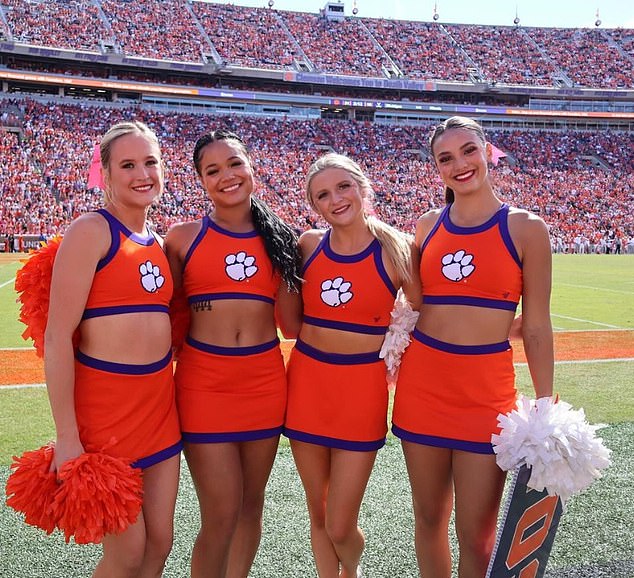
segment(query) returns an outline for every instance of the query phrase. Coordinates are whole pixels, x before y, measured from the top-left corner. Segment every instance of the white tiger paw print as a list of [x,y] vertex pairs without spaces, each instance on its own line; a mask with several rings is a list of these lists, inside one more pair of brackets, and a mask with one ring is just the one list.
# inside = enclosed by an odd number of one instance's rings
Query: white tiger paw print
[[458,250],[458,252],[446,254],[442,259],[442,272],[445,277],[452,281],[460,281],[470,275],[475,270],[475,266],[471,264],[474,255],[468,254],[463,250]]
[[246,252],[241,251],[236,254],[228,254],[225,258],[226,267],[225,268],[227,275],[232,279],[238,281],[242,281],[253,276],[258,271],[258,267],[255,264],[255,257],[251,256],[248,256]]
[[163,286],[165,279],[163,275],[161,274],[159,266],[155,265],[149,260],[140,265],[139,270],[141,277],[141,283],[143,287],[147,292],[154,293]]
[[331,280],[327,279],[322,282],[321,289],[322,289],[321,298],[323,302],[332,307],[337,307],[348,302],[353,297],[353,293],[350,291],[351,287],[351,282],[344,281],[343,277],[337,277]]

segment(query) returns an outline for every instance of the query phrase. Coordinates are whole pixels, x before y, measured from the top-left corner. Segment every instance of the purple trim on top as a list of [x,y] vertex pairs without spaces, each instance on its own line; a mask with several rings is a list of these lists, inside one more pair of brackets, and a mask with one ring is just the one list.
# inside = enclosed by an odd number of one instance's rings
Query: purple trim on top
[[504,203],[502,207],[504,210],[499,222],[499,228],[502,239],[509,253],[520,269],[522,269],[523,265],[510,235],[508,227],[508,220],[509,206]]
[[267,429],[232,432],[182,432],[183,441],[189,443],[213,443],[236,442],[245,442],[266,439],[279,436],[282,432],[282,426]]
[[394,435],[403,440],[423,445],[464,451],[472,453],[485,454],[493,454],[494,452],[492,444],[485,442],[478,442],[421,434],[414,433],[403,429],[393,423],[391,428]]
[[303,318],[303,322],[312,325],[320,327],[372,335],[383,335],[388,331],[388,326],[373,326],[325,319],[304,315]]
[[371,244],[375,247],[373,253],[375,264],[376,269],[379,275],[392,295],[396,298],[397,290],[394,286],[385,268],[382,257],[382,247],[379,241],[377,239],[376,242]]
[[325,352],[307,344],[298,338],[296,341],[295,348],[302,353],[311,358],[322,362],[334,365],[356,365],[374,363],[382,361],[379,357],[379,351],[354,354],[346,354]]
[[144,469],[173,457],[181,452],[183,448],[182,440],[179,440],[178,442],[153,454],[139,459],[132,463],[130,467]]
[[330,234],[330,229],[328,229],[316,248],[307,260],[303,266],[301,271],[302,275],[303,275],[309,266],[318,255],[323,249],[325,245]]
[[386,441],[385,437],[378,440],[366,441],[354,441],[328,437],[295,430],[284,427],[283,434],[290,439],[322,446],[350,451],[375,451],[383,447]]
[[144,246],[150,246],[156,242],[156,238],[148,231],[147,235],[140,235],[131,231],[115,217],[105,209],[102,208],[95,211],[105,218],[109,226],[111,237],[110,247],[106,255],[98,262],[96,270],[99,271],[109,263],[115,255],[119,248],[120,244],[119,232],[123,233],[126,237],[138,244]]
[[194,348],[207,353],[230,356],[241,356],[257,354],[271,350],[278,346],[280,342],[277,337],[271,341],[252,346],[245,346],[231,347],[214,345],[202,342],[195,339],[188,335],[186,338],[186,343]]
[[449,212],[450,204],[443,218],[443,223],[446,229],[451,233],[461,235],[468,235],[483,232],[493,227],[500,222],[501,217],[504,213],[504,209],[508,210],[506,203],[503,203],[493,215],[485,222],[480,225],[472,227],[464,227],[453,224],[450,218],[450,210]]
[[444,220],[445,216],[448,212],[451,205],[449,204],[444,207],[441,213],[436,222],[421,245],[420,249],[420,253],[422,253],[429,242],[440,226]]
[[438,350],[454,354],[465,355],[474,355],[498,353],[508,351],[511,347],[508,340],[499,343],[476,345],[461,345],[449,343],[438,340],[423,333],[416,327],[411,335],[420,342],[428,346]]
[[172,362],[172,353],[171,348],[164,357],[158,361],[146,364],[131,364],[114,362],[102,360],[89,356],[78,350],[75,357],[78,362],[86,366],[111,373],[131,375],[148,375],[162,370]]
[[273,298],[266,296],[248,293],[228,292],[220,292],[216,293],[199,294],[188,297],[188,303],[191,304],[209,300],[211,301],[215,300],[230,299],[242,299],[262,301],[273,305],[275,302]]
[[367,247],[357,254],[347,255],[342,255],[335,252],[330,245],[330,237],[331,229],[329,229],[326,234],[327,241],[324,245],[323,249],[326,256],[333,261],[340,263],[356,263],[362,261],[378,249],[380,251],[381,247],[379,242],[375,237]]
[[463,305],[506,310],[515,312],[518,306],[517,302],[468,296],[444,295],[427,295],[423,294],[423,303],[435,305]]
[[258,236],[260,234],[255,230],[242,233],[234,232],[228,230],[222,227],[216,223],[209,217],[207,217],[207,223],[208,227],[213,229],[218,232],[227,236],[237,238],[253,238]]
[[201,227],[194,240],[190,246],[185,256],[183,263],[183,268],[186,266],[192,254],[195,249],[200,243],[204,237],[209,226],[209,218],[206,214],[202,219],[201,223]]
[[127,305],[102,307],[86,309],[82,316],[82,320],[98,317],[130,313],[143,312],[154,312],[169,313],[168,305],[154,304],[138,304],[136,305]]

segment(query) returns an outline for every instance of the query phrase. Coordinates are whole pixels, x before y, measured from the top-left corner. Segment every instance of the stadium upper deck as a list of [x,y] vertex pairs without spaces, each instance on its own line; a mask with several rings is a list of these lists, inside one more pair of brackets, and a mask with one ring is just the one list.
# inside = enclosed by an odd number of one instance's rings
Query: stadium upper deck
[[56,54],[90,62],[118,64],[134,62],[151,69],[161,62],[181,70],[211,74],[237,73],[243,68],[243,74],[294,80],[330,75],[383,80],[383,86],[401,87],[418,81],[476,85],[499,90],[505,85],[570,89],[634,90],[634,30],[568,29],[459,25],[350,17],[335,22],[317,14],[178,0],[0,0],[0,33],[5,37],[0,46],[0,54],[35,54],[33,46],[68,51]]

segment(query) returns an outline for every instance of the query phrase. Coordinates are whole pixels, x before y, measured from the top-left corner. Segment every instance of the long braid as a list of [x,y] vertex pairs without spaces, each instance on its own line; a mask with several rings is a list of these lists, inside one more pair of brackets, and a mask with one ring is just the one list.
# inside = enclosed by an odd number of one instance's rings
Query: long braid
[[294,230],[275,214],[263,201],[252,196],[251,205],[252,219],[256,230],[263,239],[267,253],[274,267],[281,275],[289,290],[295,292],[299,292],[301,281],[301,259],[298,248],[298,238]]

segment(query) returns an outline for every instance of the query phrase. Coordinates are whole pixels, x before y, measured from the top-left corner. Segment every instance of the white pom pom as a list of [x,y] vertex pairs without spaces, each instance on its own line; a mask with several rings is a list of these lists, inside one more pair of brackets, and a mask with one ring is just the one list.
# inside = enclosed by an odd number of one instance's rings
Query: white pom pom
[[532,469],[528,486],[539,491],[546,489],[550,495],[559,495],[563,503],[572,495],[589,487],[593,481],[601,476],[601,471],[610,465],[610,450],[604,446],[601,438],[597,438],[595,433],[601,426],[587,424],[583,409],[573,410],[571,405],[561,401],[554,403],[550,397],[532,400],[520,395],[516,409],[505,415],[500,414],[497,420],[502,432],[491,437],[498,466],[505,471],[518,467],[524,463]]
[[388,387],[392,390],[395,386],[402,354],[410,342],[410,334],[413,330],[418,319],[419,311],[413,311],[402,290],[399,289],[391,315],[391,321],[379,354],[380,358],[385,360],[387,368],[387,375]]

